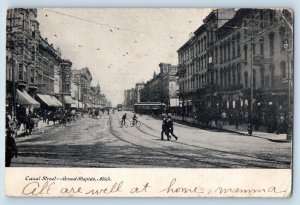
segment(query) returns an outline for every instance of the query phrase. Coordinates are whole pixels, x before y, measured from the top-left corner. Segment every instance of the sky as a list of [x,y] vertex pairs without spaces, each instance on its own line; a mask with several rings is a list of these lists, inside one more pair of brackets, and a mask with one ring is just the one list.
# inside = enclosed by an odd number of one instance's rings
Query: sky
[[177,51],[189,38],[190,34],[194,31],[201,25],[203,20],[211,10],[199,8],[179,9],[156,8],[150,9],[133,8],[121,9],[112,8],[98,9],[92,8],[86,9],[49,8],[38,9],[38,15],[37,19],[40,24],[40,31],[43,38],[47,38],[49,43],[53,43],[55,48],[59,47],[63,58],[71,60],[73,64],[71,69],[79,69],[88,67],[92,75],[92,85],[100,84],[102,92],[111,101],[114,106],[124,101],[124,90],[132,88],[139,82],[145,82],[153,77],[154,71],[159,73],[159,62],[170,63],[174,65],[178,65],[178,58]]

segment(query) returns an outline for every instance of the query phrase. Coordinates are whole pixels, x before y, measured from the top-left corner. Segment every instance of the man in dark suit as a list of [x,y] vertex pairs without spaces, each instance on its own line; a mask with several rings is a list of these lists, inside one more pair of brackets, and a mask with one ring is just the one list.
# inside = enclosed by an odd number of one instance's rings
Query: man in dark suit
[[170,137],[167,131],[167,119],[164,115],[163,117],[162,126],[161,136],[161,140],[164,140],[164,134],[168,135],[167,136],[167,140],[169,141]]
[[173,122],[170,116],[168,116],[166,126],[167,124],[167,129],[166,127],[168,139],[169,141],[171,138],[170,134],[174,137],[177,142],[178,137],[172,132],[174,131]]

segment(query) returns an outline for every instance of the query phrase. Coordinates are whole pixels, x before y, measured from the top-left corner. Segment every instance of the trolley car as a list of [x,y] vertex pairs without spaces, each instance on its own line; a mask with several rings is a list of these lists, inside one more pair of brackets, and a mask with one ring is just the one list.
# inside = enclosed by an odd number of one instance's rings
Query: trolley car
[[158,115],[164,113],[166,110],[166,104],[158,102],[142,102],[134,104],[134,112],[141,114],[145,114]]

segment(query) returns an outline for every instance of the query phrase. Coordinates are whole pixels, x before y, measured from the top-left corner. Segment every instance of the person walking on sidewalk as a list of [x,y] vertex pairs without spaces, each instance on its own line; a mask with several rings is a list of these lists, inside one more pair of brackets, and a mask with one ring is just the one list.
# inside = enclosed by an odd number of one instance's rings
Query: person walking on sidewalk
[[163,117],[162,126],[161,136],[161,140],[164,140],[164,134],[166,134],[167,138],[168,141],[170,137],[166,129],[167,129],[167,119],[164,115]]
[[14,132],[13,130],[9,129],[8,128],[6,132],[5,149],[5,165],[6,167],[10,167],[11,162],[13,157],[17,158],[18,152],[16,144],[14,138],[13,139],[12,135]]
[[167,123],[167,127],[166,127],[168,139],[168,142],[171,138],[170,134],[174,137],[177,142],[178,137],[173,133],[174,131],[173,122],[170,116],[168,116]]
[[122,125],[125,125],[125,121],[127,117],[126,114],[126,112],[122,117],[122,123],[121,121]]
[[226,124],[227,115],[225,111],[222,112],[222,117],[223,125],[227,125]]

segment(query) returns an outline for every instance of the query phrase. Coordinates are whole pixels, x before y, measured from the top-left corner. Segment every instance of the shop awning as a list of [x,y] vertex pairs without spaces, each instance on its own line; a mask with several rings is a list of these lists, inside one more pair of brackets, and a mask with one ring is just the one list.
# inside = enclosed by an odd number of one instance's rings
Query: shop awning
[[56,97],[52,96],[51,97],[53,100],[58,106],[58,107],[62,107],[62,104]]
[[75,104],[75,101],[70,97],[72,96],[64,96],[64,103],[67,104]]
[[59,107],[57,103],[53,100],[51,96],[42,94],[37,94],[37,95],[47,106],[52,107]]
[[90,103],[86,103],[86,107],[89,108],[91,108],[91,104]]
[[[82,105],[83,104],[79,101],[78,103],[78,100],[74,100],[74,99],[72,100],[76,103],[75,104],[71,104],[72,109],[73,108],[83,108]],[[79,104],[79,107],[78,106]]]
[[31,106],[35,108],[39,108],[40,107],[40,103],[35,100],[25,91],[23,91],[23,92],[17,89],[18,101],[19,104],[25,106]]

